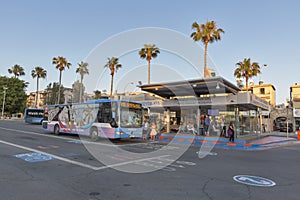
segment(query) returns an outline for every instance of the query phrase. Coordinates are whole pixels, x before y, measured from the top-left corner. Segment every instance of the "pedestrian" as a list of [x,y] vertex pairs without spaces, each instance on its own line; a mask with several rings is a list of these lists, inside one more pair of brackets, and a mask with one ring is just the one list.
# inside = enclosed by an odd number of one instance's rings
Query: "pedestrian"
[[178,130],[178,133],[184,133],[185,131],[185,123],[181,122],[180,123]]
[[227,133],[228,133],[229,138],[229,142],[233,142],[234,144],[234,126],[233,122],[230,122],[230,125],[229,125]]
[[201,119],[199,126],[199,135],[204,135],[204,128],[205,124],[204,119]]
[[207,114],[204,120],[205,120],[205,135],[209,136],[209,133],[210,129],[209,131],[210,126],[210,122],[211,124],[209,116]]
[[222,127],[222,131],[221,132],[220,137],[226,137],[226,126],[223,125]]
[[142,136],[143,140],[146,140],[148,137],[149,132],[150,128],[149,130],[149,124],[147,119],[145,117],[143,124],[143,129]]
[[157,133],[156,126],[155,122],[152,122],[150,135],[151,139],[151,140],[155,140],[156,135]]

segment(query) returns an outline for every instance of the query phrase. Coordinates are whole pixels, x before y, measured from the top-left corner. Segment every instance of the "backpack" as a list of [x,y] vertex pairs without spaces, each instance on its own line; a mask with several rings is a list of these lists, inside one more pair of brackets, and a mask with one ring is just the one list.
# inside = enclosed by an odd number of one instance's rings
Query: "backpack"
[[232,136],[233,133],[231,129],[229,128],[227,132],[228,136]]

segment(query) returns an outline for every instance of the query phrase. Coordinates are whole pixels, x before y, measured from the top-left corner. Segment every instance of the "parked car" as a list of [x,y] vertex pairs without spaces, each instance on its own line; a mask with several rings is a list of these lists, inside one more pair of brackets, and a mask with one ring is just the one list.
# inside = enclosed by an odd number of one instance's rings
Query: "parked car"
[[[287,132],[287,124],[285,123],[286,124],[283,123],[281,124],[280,125],[280,132]],[[288,132],[293,132],[293,124],[292,123],[288,123]]]

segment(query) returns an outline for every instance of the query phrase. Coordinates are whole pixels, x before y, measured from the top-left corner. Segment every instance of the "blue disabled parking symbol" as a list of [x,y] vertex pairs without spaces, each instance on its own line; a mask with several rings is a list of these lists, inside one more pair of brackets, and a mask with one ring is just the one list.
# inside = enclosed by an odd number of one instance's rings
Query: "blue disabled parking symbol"
[[34,162],[38,162],[51,160],[54,159],[50,156],[35,152],[33,153],[20,154],[14,155],[14,157],[19,158],[25,161],[33,163]]
[[262,187],[271,187],[276,185],[277,184],[273,181],[262,177],[246,175],[238,175],[233,177],[234,180],[240,183],[248,185]]

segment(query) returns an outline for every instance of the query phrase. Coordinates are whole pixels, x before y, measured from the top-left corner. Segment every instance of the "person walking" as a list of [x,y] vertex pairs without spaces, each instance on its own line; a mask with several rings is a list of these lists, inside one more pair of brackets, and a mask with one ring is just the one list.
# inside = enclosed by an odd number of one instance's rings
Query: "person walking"
[[228,128],[228,130],[229,142],[233,142],[234,144],[234,126],[233,122],[230,122],[230,124]]

